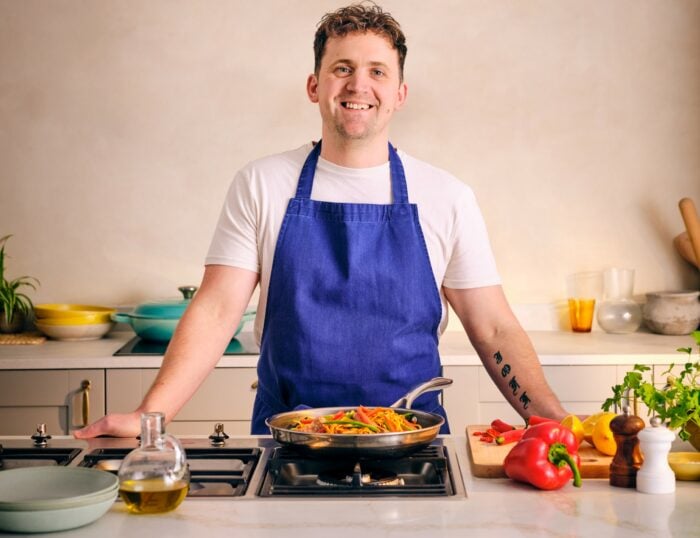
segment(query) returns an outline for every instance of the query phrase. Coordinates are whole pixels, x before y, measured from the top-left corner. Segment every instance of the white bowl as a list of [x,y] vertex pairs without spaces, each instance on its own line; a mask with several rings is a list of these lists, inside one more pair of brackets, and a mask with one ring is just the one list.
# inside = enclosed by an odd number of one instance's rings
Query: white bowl
[[57,325],[44,323],[40,320],[36,320],[35,323],[37,329],[49,337],[61,341],[79,341],[96,340],[101,338],[109,332],[115,323],[82,324],[72,325]]

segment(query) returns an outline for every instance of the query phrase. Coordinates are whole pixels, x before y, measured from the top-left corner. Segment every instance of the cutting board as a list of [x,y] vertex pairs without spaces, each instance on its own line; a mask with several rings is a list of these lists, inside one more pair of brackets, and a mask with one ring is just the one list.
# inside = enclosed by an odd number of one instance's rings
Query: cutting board
[[[503,462],[506,456],[515,444],[500,445],[480,441],[479,437],[472,434],[477,431],[484,431],[490,427],[486,425],[467,426],[466,433],[470,450],[472,469],[472,474],[477,477],[486,478],[506,478],[503,466]],[[579,446],[579,454],[581,461],[581,478],[609,478],[609,468],[613,458],[602,454],[585,441]]]

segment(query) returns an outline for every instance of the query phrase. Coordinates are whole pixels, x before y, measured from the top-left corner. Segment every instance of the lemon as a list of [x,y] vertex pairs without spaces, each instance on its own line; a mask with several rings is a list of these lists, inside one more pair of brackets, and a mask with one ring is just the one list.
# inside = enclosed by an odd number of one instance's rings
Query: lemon
[[561,425],[571,430],[575,436],[579,445],[584,439],[584,428],[582,422],[576,415],[571,414],[567,416],[561,421]]
[[593,430],[592,439],[596,449],[604,454],[614,456],[616,452],[617,446],[612,432],[610,428],[610,422],[616,417],[616,413],[604,413],[597,421]]
[[582,421],[583,432],[584,434],[584,438],[587,442],[593,446],[593,432],[597,421],[606,413],[602,412],[598,412],[589,416]]

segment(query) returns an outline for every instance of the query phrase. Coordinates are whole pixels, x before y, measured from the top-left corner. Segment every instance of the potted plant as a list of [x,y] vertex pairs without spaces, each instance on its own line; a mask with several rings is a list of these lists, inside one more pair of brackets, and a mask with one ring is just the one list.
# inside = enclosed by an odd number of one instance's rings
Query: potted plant
[[[678,349],[677,351],[688,355],[688,360],[678,375],[671,375],[673,364],[660,375],[666,376],[666,384],[661,387],[655,385],[653,374],[650,380],[644,380],[644,374],[652,368],[636,364],[633,369],[625,375],[622,383],[612,387],[614,397],[606,399],[602,407],[607,412],[614,405],[619,405],[628,393],[642,401],[648,407],[648,414],[658,416],[669,429],[679,429],[678,434],[681,439],[689,441],[696,449],[700,451],[700,361],[691,362],[692,347]],[[692,336],[700,349],[700,331],[694,331]]]
[[35,289],[39,282],[36,278],[28,276],[23,276],[10,280],[5,275],[5,246],[7,241],[11,236],[10,234],[0,238],[0,304],[2,308],[0,310],[0,333],[16,333],[21,331],[24,326],[25,320],[32,311],[33,306],[29,297],[25,294],[19,291],[21,287],[28,287]]

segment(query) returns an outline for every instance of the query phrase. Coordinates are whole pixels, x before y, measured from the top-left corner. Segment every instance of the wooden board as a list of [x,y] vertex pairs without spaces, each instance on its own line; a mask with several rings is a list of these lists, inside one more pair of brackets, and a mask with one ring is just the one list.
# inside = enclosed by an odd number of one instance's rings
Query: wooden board
[[[474,431],[485,431],[490,426],[480,425],[467,426],[466,436],[467,435],[473,475],[482,478],[506,478],[503,466],[503,462],[506,456],[515,444],[500,445],[480,441],[479,436],[473,436]],[[579,455],[581,459],[581,478],[609,478],[609,468],[613,458],[602,454],[584,441],[579,448]]]

